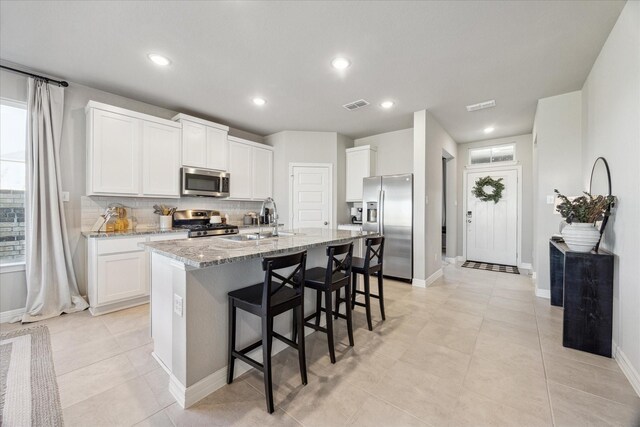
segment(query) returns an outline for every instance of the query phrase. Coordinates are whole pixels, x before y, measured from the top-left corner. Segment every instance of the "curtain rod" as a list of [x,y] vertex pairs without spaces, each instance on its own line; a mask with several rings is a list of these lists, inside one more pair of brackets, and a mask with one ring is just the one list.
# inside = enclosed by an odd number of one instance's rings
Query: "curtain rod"
[[0,65],[0,68],[17,73],[18,73],[41,79],[47,82],[48,83],[53,83],[59,85],[57,86],[67,87],[69,86],[68,82],[61,80],[56,80],[24,71],[17,69],[16,69],[2,65]]

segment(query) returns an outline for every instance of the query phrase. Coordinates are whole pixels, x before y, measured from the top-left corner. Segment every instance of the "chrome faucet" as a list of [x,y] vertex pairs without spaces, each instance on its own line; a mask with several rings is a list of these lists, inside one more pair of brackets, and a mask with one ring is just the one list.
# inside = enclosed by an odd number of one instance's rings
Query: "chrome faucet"
[[[269,221],[268,225],[273,227],[272,236],[278,236],[278,218],[279,220],[276,204],[273,198],[269,197],[263,201],[262,206],[260,212],[260,217],[265,217],[265,208],[271,208],[273,213],[272,215],[269,215],[268,220]],[[260,234],[262,226],[260,224],[259,230],[259,234]],[[272,224],[272,218],[275,223],[276,224]]]

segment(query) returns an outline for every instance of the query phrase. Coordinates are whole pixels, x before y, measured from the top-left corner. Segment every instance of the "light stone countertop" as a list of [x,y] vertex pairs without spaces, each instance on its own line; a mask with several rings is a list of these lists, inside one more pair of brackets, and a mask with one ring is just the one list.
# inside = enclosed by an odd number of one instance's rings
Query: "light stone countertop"
[[235,241],[222,237],[205,237],[159,242],[142,243],[139,245],[151,251],[178,261],[195,268],[204,268],[216,265],[248,260],[261,257],[294,252],[306,249],[333,244],[345,243],[352,240],[379,235],[378,233],[345,230],[305,228],[293,231],[296,235],[288,235],[252,241]]
[[183,229],[179,229],[161,230],[158,228],[142,228],[140,229],[130,230],[114,232],[98,232],[88,231],[82,232],[82,235],[87,238],[101,238],[124,237],[131,237],[145,235],[170,234],[179,233],[184,233],[186,234],[188,230]]

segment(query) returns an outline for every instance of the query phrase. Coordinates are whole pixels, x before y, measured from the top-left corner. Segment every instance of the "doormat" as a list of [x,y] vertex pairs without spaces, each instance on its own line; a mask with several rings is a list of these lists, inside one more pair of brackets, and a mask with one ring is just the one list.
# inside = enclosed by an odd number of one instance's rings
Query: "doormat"
[[520,274],[518,268],[515,266],[496,264],[472,261],[467,261],[462,264],[462,267],[484,270],[498,272],[517,274]]
[[63,420],[57,383],[53,364],[51,347],[48,328],[44,326],[37,326],[0,335],[0,357],[3,361],[0,365],[0,425],[13,426],[63,426]]

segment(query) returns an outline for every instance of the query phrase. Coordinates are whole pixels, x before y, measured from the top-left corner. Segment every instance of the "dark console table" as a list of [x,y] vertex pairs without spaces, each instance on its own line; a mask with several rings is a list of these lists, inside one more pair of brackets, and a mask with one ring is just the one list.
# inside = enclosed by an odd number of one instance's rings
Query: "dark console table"
[[612,333],[613,287],[614,255],[601,249],[587,253],[572,252],[564,242],[557,242],[550,239],[550,283],[551,305],[564,307],[563,326],[563,346],[572,348],[611,358]]

